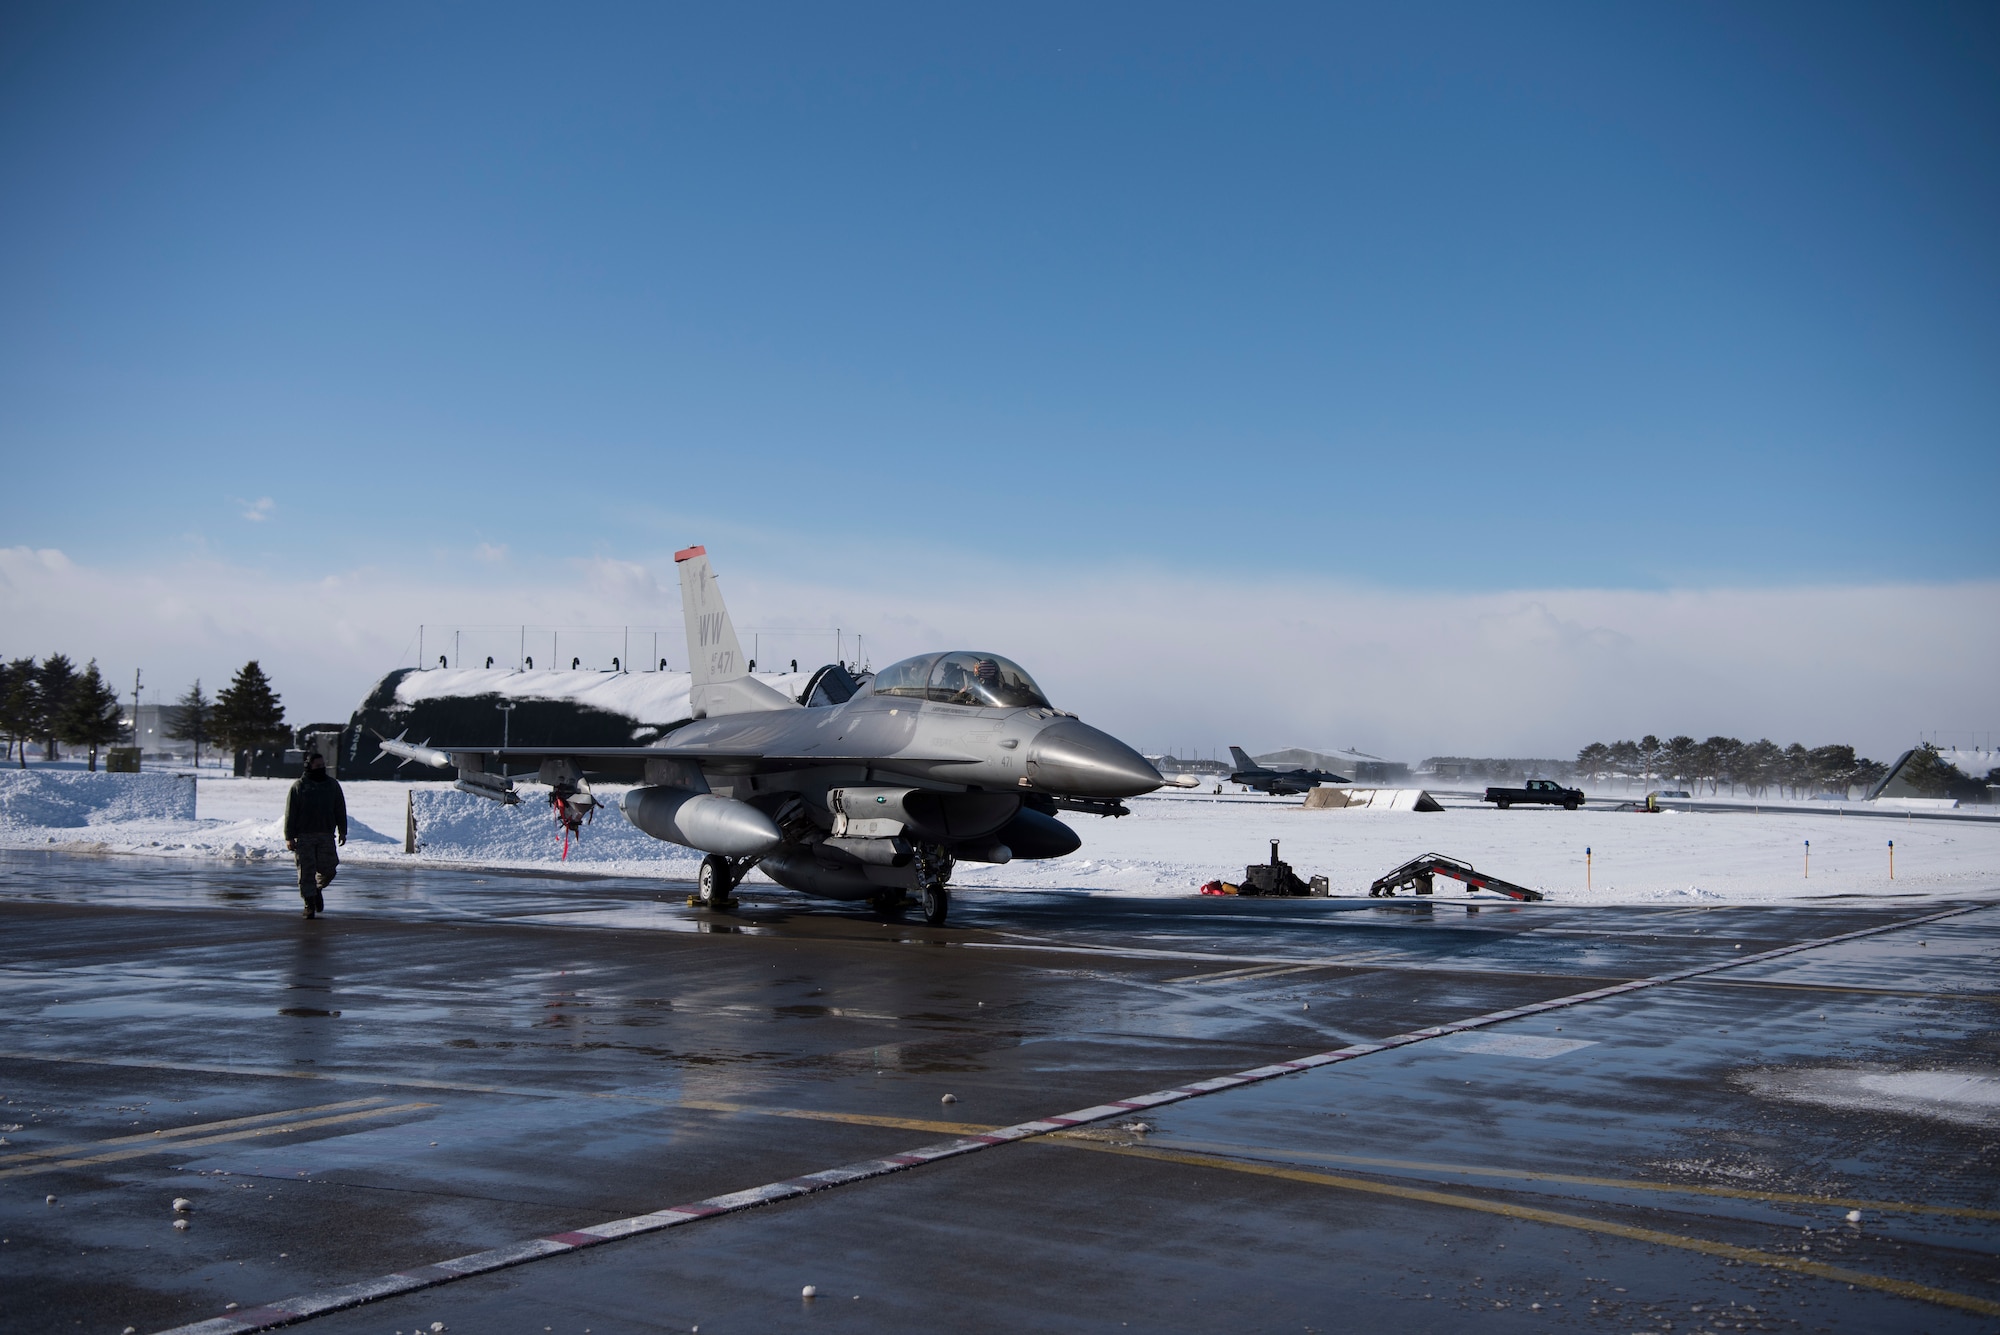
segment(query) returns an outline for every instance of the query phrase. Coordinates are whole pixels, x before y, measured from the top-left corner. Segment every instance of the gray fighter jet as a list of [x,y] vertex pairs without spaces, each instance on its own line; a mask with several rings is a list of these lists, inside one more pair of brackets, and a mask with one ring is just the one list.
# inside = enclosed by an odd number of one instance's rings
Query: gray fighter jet
[[863,684],[835,664],[817,674],[800,702],[751,676],[703,547],[677,552],[692,675],[691,721],[651,746],[616,748],[417,746],[398,738],[380,743],[388,755],[457,771],[459,788],[504,802],[515,802],[514,779],[532,777],[549,786],[558,819],[571,829],[596,811],[591,781],[634,783],[621,802],[627,820],[656,838],[700,850],[697,902],[720,909],[753,866],[792,890],[836,899],[869,901],[891,916],[915,890],[928,924],[945,922],[954,864],[1061,857],[1080,848],[1080,838],[1055,813],[1130,814],[1120,801],[1168,783],[1137,751],[1052,705],[1026,671],[997,654],[963,651],[932,653],[894,663]]
[[1230,751],[1238,770],[1229,775],[1229,781],[1257,789],[1269,795],[1288,795],[1308,792],[1319,783],[1346,783],[1350,780],[1332,772],[1299,768],[1287,770],[1274,770],[1261,766],[1239,747],[1231,746]]

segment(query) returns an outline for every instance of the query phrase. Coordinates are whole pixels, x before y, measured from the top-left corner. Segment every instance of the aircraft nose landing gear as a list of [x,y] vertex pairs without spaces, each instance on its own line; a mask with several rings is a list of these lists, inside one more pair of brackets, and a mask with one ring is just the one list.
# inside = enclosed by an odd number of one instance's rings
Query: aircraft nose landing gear
[[925,923],[930,926],[944,926],[949,910],[950,898],[947,884],[955,862],[943,849],[930,845],[919,846],[916,858],[917,888]]
[[924,919],[928,926],[943,926],[948,914],[950,901],[948,887],[943,884],[927,882],[918,887]]

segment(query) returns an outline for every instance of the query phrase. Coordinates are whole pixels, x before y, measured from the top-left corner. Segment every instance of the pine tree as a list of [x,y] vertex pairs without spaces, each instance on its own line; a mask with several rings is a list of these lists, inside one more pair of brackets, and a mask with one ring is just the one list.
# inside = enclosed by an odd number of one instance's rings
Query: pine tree
[[77,681],[77,674],[71,660],[62,654],[54,654],[43,660],[36,670],[38,704],[37,730],[43,740],[45,761],[53,762],[59,759],[57,734]]
[[1629,740],[1614,742],[1608,749],[1611,765],[1620,778],[1628,780],[1639,775],[1642,765],[1640,749],[1638,744]]
[[1871,791],[1886,778],[1889,766],[1864,758],[1857,760],[1854,768],[1852,782]]
[[116,693],[103,679],[93,658],[72,685],[56,727],[62,740],[73,745],[89,747],[89,769],[95,773],[99,748],[115,743],[122,732],[122,713]]
[[1695,757],[1698,745],[1695,739],[1686,735],[1677,735],[1661,745],[1661,753],[1665,767],[1677,785],[1690,782],[1695,768]]
[[1795,742],[1783,751],[1780,762],[1781,784],[1790,790],[1792,796],[1797,797],[1805,784],[1810,781],[1812,772],[1811,757],[1802,744]]
[[257,661],[252,659],[216,697],[211,725],[212,737],[227,750],[238,753],[270,746],[281,746],[289,741],[281,701]]
[[1717,735],[1706,740],[1701,747],[1701,764],[1709,780],[1711,793],[1717,792],[1722,781],[1727,778],[1733,795],[1738,779],[1738,770],[1745,746],[1739,739]]
[[19,768],[26,768],[26,744],[38,729],[40,709],[36,664],[32,657],[9,660],[0,676],[0,727],[6,731],[9,741],[9,756],[18,755]]
[[1576,771],[1592,781],[1601,781],[1611,766],[1611,749],[1602,743],[1593,742],[1580,750],[1576,760]]
[[1779,747],[1768,739],[1761,739],[1745,747],[1738,762],[1742,783],[1760,798],[1771,783],[1779,777],[1783,753]]
[[7,714],[6,701],[14,689],[16,667],[14,662],[0,660],[0,734],[5,734],[5,761],[12,762],[14,752],[14,740],[11,732],[7,732],[6,719]]
[[1808,755],[1812,783],[1822,792],[1836,791],[1844,798],[1845,790],[1854,782],[1853,775],[1858,761],[1851,745],[1838,744],[1813,748]]
[[198,677],[193,684],[167,713],[165,736],[170,739],[192,741],[195,747],[195,763],[199,766],[202,745],[213,736],[214,703],[205,695]]

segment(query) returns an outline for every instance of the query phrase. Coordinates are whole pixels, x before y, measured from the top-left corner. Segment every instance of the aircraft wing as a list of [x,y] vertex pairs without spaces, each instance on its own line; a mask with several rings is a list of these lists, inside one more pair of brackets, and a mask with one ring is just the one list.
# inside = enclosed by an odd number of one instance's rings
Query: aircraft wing
[[[853,764],[860,757],[838,754],[780,755],[748,748],[713,744],[658,744],[624,747],[524,746],[442,747],[415,744],[399,739],[377,739],[380,753],[437,768],[462,768],[475,759],[486,772],[507,773],[538,767],[545,760],[575,760],[587,768],[630,772],[635,778],[642,775],[648,761],[698,762],[723,772],[795,768],[832,764]],[[896,755],[895,761],[922,764],[947,764],[975,759],[965,755]]]

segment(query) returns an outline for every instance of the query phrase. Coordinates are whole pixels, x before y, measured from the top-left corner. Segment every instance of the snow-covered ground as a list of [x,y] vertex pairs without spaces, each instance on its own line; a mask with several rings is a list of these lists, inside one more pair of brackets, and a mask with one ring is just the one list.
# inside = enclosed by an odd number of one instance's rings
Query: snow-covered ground
[[[1240,878],[1244,864],[1266,859],[1271,838],[1300,875],[1326,874],[1337,895],[1360,894],[1375,877],[1415,855],[1438,851],[1566,902],[1750,902],[1859,894],[2000,895],[2000,822],[1897,820],[1790,812],[1646,813],[1534,809],[1505,811],[1447,798],[1443,813],[1302,809],[1298,800],[1201,793],[1167,793],[1135,800],[1126,819],[1068,816],[1085,841],[1080,853],[1054,861],[961,866],[954,880],[969,887],[1184,896],[1214,877]],[[537,787],[523,786],[523,803],[510,808],[452,790],[449,784],[362,781],[343,784],[351,817],[346,862],[529,868],[562,867],[560,835]],[[129,805],[44,824],[49,808],[0,800],[0,847],[264,860],[285,860],[280,824],[287,781],[201,776],[194,819]],[[617,789],[605,789],[607,808],[571,847],[567,866],[603,873],[691,878],[699,856],[633,830],[616,809]],[[419,852],[413,857],[401,851],[408,803],[418,815]],[[1895,840],[1895,882],[1888,880],[1890,839]],[[1593,851],[1587,886],[1585,849]]]
[[[1281,801],[1195,795],[1163,795],[1132,802],[1134,816],[1116,821],[1071,817],[1084,838],[1084,849],[1062,862],[961,869],[962,883],[1180,893],[1218,874],[1239,879],[1244,864],[1267,859],[1270,839],[1281,839],[1281,855],[1300,875],[1328,875],[1336,895],[1361,893],[1388,869],[1425,852],[1439,852],[1566,902],[1761,901],[1860,893],[2000,894],[2000,823],[1905,820],[1782,812],[1629,812],[1543,808],[1506,810],[1446,798],[1443,813],[1367,810],[1304,810],[1296,798]],[[1888,840],[1895,839],[1896,880],[1888,881]],[[1811,840],[1810,878],[1806,876],[1805,841]]]

